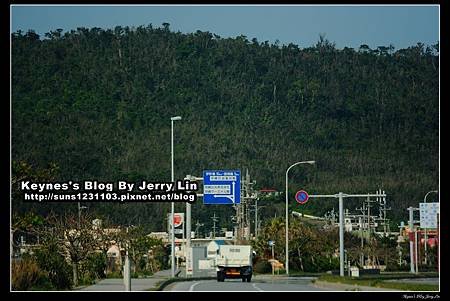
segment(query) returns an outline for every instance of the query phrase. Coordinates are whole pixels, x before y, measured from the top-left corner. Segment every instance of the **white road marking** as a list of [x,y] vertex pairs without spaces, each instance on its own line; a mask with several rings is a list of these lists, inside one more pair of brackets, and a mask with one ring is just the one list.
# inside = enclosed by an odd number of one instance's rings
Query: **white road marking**
[[196,282],[190,286],[189,291],[194,291],[194,287],[200,283],[201,282]]
[[255,289],[259,291],[264,291],[258,287],[257,287],[255,283],[252,284],[252,285]]

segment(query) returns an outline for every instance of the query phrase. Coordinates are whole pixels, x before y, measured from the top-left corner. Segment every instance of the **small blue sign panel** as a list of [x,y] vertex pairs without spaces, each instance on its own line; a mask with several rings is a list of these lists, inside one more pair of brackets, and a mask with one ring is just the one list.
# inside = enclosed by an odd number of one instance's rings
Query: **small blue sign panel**
[[203,204],[240,204],[240,170],[207,170],[203,172]]
[[307,192],[303,190],[301,190],[297,192],[295,196],[296,201],[301,204],[305,204],[308,200],[309,196]]

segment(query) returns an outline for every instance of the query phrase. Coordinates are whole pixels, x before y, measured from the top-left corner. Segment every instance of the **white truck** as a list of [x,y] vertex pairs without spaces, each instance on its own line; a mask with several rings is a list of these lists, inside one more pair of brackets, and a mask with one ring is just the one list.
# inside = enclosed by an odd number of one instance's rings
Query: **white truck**
[[217,281],[222,282],[227,278],[241,278],[243,282],[250,282],[252,277],[252,250],[251,246],[247,245],[221,245],[218,250],[219,252],[216,261]]

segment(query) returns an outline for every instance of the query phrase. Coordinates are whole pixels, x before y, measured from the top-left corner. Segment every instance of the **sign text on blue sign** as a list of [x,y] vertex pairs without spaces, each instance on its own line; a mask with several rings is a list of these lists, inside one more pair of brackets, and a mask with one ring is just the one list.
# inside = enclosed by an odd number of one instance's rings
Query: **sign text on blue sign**
[[207,170],[203,172],[203,204],[240,204],[240,170]]

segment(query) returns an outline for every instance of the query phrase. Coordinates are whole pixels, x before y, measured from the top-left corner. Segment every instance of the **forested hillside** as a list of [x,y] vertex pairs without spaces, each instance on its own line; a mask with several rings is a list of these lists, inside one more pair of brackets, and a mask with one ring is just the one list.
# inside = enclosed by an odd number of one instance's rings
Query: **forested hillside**
[[[183,119],[175,123],[175,177],[181,178],[188,174],[200,176],[203,169],[248,169],[258,188],[271,186],[283,192],[286,167],[300,160],[316,160],[316,166],[298,166],[289,173],[292,192],[302,188],[311,193],[368,193],[381,188],[387,192],[391,218],[407,219],[407,207],[422,200],[426,192],[438,188],[439,114],[439,84],[438,45],[428,46],[421,44],[397,51],[391,44],[372,49],[368,47],[336,49],[333,43],[321,36],[315,46],[272,44],[245,37],[223,38],[208,32],[186,34],[171,31],[166,22],[163,27],[141,26],[136,28],[118,27],[114,29],[82,28],[65,32],[59,29],[40,37],[32,31],[12,34],[12,158],[14,162],[24,161],[36,169],[44,169],[53,163],[57,166],[55,180],[170,180],[170,117],[180,115]],[[162,230],[169,204],[107,204],[89,205],[89,209],[119,223],[143,223],[151,230]],[[77,204],[24,204],[17,198],[12,201],[14,210],[20,212],[32,209],[42,213],[76,208]],[[318,216],[338,204],[331,200],[310,200],[305,208]],[[194,205],[193,218],[209,223],[212,213],[199,202]],[[215,206],[212,210],[230,225],[231,207]],[[345,201],[350,208],[359,205],[359,199]],[[262,210],[260,214],[273,216],[274,210]]]

